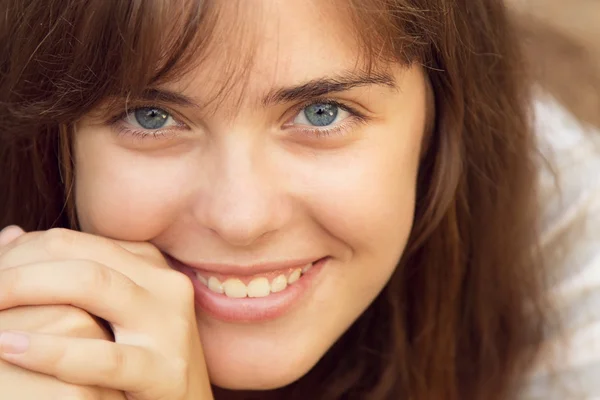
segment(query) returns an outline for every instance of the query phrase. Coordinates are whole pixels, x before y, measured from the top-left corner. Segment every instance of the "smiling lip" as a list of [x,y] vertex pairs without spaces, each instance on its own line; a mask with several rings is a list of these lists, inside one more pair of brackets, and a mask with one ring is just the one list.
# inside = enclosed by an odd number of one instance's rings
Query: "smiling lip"
[[245,266],[229,264],[192,263],[182,262],[175,259],[179,264],[184,265],[192,269],[209,274],[235,276],[250,276],[275,272],[295,268],[301,268],[307,264],[317,260],[320,258],[309,258],[311,259],[296,260],[283,262],[279,262],[256,264]]
[[[183,263],[171,257],[166,257],[172,267],[189,277],[194,286],[196,303],[199,308],[216,319],[231,322],[258,322],[276,319],[286,313],[303,298],[312,286],[313,280],[317,276],[328,259],[327,257],[308,260],[296,260],[292,262],[262,264],[246,267],[232,265],[214,264],[191,264]],[[312,262],[312,266],[302,277],[281,291],[262,297],[253,298],[249,297],[239,298],[233,298],[209,289],[206,284],[197,279],[199,275],[225,277],[231,277],[246,281],[254,276],[275,276],[281,271],[288,271],[306,266]]]

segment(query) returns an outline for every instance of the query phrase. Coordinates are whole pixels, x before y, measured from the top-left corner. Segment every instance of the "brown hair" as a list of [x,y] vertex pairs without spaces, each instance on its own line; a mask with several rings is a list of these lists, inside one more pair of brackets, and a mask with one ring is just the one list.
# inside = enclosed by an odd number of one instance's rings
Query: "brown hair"
[[[426,69],[435,100],[435,125],[420,167],[415,224],[406,250],[391,280],[371,306],[303,379],[273,393],[283,398],[438,399],[512,399],[539,346],[546,320],[542,305],[542,268],[537,252],[536,153],[528,116],[529,88],[516,37],[501,0],[348,0],[356,34],[370,60],[422,64]],[[78,119],[107,99],[133,97],[145,87],[177,76],[202,58],[211,47],[211,32],[221,19],[213,1],[166,2],[157,0],[106,1],[44,0],[0,0],[5,11],[0,16],[0,113],[4,125],[0,135],[1,225],[18,224],[28,230],[74,226],[73,213],[67,211],[72,176],[65,139]]]

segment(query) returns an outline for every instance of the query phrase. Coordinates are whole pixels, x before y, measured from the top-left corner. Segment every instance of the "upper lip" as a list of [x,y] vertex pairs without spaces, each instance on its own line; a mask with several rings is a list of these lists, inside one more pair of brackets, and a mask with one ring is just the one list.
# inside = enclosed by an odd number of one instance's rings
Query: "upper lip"
[[310,263],[316,262],[324,257],[317,257],[284,261],[266,262],[243,265],[235,264],[208,263],[198,262],[188,262],[179,260],[169,255],[170,258],[186,267],[205,272],[212,272],[223,275],[231,275],[246,276],[295,268],[301,268]]

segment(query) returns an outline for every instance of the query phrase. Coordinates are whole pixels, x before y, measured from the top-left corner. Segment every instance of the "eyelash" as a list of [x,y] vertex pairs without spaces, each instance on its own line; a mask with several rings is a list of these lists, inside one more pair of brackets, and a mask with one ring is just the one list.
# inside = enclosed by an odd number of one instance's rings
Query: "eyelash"
[[368,122],[368,117],[354,108],[333,99],[323,98],[318,98],[302,103],[294,108],[294,117],[296,116],[306,108],[312,105],[319,104],[328,104],[333,105],[344,111],[348,112],[350,116],[340,123],[334,126],[330,127],[313,128],[307,127],[294,127],[310,136],[318,138],[323,138],[333,136],[342,136],[346,134],[354,127],[359,124]]
[[[172,111],[165,107],[154,104],[140,104],[130,108],[126,111],[116,115],[106,123],[113,128],[118,136],[129,136],[139,140],[171,138],[177,135],[176,130],[185,129],[187,125],[180,122]],[[125,120],[131,113],[140,108],[157,108],[165,111],[177,122],[178,126],[164,129],[152,130],[137,129],[135,128],[127,127],[127,123]]]
[[[154,104],[140,104],[111,118],[108,123],[115,131],[118,136],[130,136],[138,140],[172,138],[178,134],[177,130],[188,128],[186,124],[180,122],[172,111],[168,108]],[[284,127],[301,131],[305,135],[314,137],[318,139],[334,136],[342,136],[346,134],[354,127],[358,124],[368,122],[368,117],[355,109],[334,99],[322,98],[310,100],[293,108],[295,117],[306,108],[312,105],[319,104],[328,104],[333,105],[344,111],[348,112],[350,115],[341,122],[331,127],[312,128],[306,127],[299,128],[290,124],[284,124]],[[135,109],[146,108],[157,108],[167,112],[179,126],[164,129],[152,130],[138,129],[127,127],[125,120]]]

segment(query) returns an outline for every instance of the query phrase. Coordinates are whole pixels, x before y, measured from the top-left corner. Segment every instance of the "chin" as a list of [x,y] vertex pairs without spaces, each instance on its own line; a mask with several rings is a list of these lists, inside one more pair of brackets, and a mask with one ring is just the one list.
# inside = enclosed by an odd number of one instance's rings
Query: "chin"
[[262,362],[258,365],[251,363],[236,363],[230,360],[222,364],[217,368],[209,363],[208,365],[211,383],[223,389],[240,391],[244,390],[255,391],[261,391],[277,389],[284,387],[300,379],[312,369],[319,359],[317,358],[311,362],[307,359],[281,363],[281,360],[268,362]]

